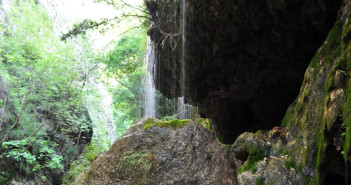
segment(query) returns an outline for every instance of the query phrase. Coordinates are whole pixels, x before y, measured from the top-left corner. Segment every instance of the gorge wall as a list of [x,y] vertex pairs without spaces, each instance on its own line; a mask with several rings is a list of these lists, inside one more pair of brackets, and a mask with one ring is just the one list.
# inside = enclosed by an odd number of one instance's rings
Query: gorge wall
[[[185,87],[186,101],[198,106],[200,114],[213,120],[217,134],[224,143],[232,143],[239,134],[245,131],[254,131],[260,129],[269,129],[280,123],[288,106],[296,97],[300,88],[305,70],[316,51],[326,37],[336,18],[336,13],[339,9],[341,1],[329,0],[324,1],[310,0],[264,0],[259,1],[233,0],[224,3],[220,1],[202,1],[186,0],[187,15],[185,36],[186,40],[185,65],[186,83]],[[181,59],[182,11],[181,1],[152,1],[145,2],[152,16],[153,24],[148,32],[152,40],[157,43],[156,52],[158,56],[157,67],[156,87],[164,94],[169,97],[181,96],[180,91],[182,87],[180,70],[182,63]]]
[[[187,6],[186,55],[186,100],[199,107],[200,114],[213,120],[217,135],[225,143],[232,144],[235,139],[232,150],[234,156],[244,164],[238,171],[238,184],[251,184],[256,182],[279,184],[289,183],[308,184],[349,184],[351,171],[350,172],[351,110],[351,34],[350,30],[351,3],[347,1],[319,1],[315,0],[299,1],[282,0],[250,1],[233,0],[225,3],[217,1],[205,2],[187,0]],[[158,77],[156,83],[161,92],[170,97],[180,96],[173,89],[180,89],[182,84],[179,72],[181,64],[179,48],[175,47],[182,25],[180,17],[181,7],[176,0],[172,8],[166,8],[161,1],[152,1],[147,4],[154,20],[149,33],[154,41],[164,44],[157,48],[158,58]],[[251,133],[245,131],[270,130]],[[170,18],[167,14],[175,16]],[[279,174],[279,179],[274,178]]]

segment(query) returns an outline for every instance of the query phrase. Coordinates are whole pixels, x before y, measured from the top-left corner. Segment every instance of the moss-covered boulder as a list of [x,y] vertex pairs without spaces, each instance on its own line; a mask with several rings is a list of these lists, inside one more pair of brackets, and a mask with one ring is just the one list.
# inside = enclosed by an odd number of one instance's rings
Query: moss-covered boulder
[[105,184],[119,184],[124,185],[133,184],[187,184],[220,185],[224,184],[229,185],[236,185],[236,173],[234,161],[226,147],[222,146],[210,132],[197,123],[187,120],[175,120],[166,122],[151,118],[144,118],[136,123],[122,136],[112,145],[111,149],[97,158],[92,164],[89,170],[81,180],[80,184],[94,184],[98,185]]

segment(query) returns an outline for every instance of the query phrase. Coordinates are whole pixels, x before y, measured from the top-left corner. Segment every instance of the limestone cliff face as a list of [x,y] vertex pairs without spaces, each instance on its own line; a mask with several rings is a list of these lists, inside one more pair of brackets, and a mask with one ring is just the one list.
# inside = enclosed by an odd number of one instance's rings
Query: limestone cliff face
[[[232,143],[239,134],[245,131],[252,131],[260,129],[269,129],[280,122],[289,104],[296,98],[303,79],[303,75],[312,57],[322,43],[335,21],[337,11],[340,7],[340,0],[258,0],[201,1],[191,0],[186,0],[186,23],[185,40],[186,78],[185,88],[187,101],[199,106],[201,115],[213,119],[218,134],[225,143]],[[182,67],[181,55],[182,51],[182,1],[146,1],[154,22],[149,33],[153,41],[159,45],[155,48],[158,56],[156,84],[162,93],[170,97],[180,96],[182,81],[180,71]]]
[[[350,24],[351,4],[347,1],[319,1],[315,0],[299,1],[247,1],[235,0],[224,3],[215,1],[208,2],[187,0],[187,9],[190,15],[187,21],[187,72],[188,78],[186,87],[188,101],[199,106],[202,115],[212,118],[216,125],[217,134],[225,142],[230,142],[245,131],[255,131],[259,129],[267,129],[279,124],[283,116],[282,127],[276,127],[270,131],[262,131],[255,133],[244,133],[235,142],[231,151],[238,158],[239,184],[265,183],[330,184],[343,184],[351,181],[345,174],[350,174],[351,112],[351,28]],[[178,59],[172,58],[179,56],[179,52],[174,56],[167,54],[171,51],[165,46],[158,49],[160,59],[158,63],[159,69],[158,86],[161,91],[169,96],[176,96],[165,83],[173,84],[170,81],[179,81],[178,68],[172,69],[170,63],[180,64]],[[157,29],[167,30],[160,21],[149,31],[154,40],[162,37],[163,33]],[[164,11],[161,3],[156,3],[152,11]],[[154,14],[155,20],[166,19],[159,14]],[[274,178],[276,171],[284,180]],[[178,25],[168,29],[180,28],[181,24],[178,19]],[[175,83],[178,89],[181,83]]]
[[142,184],[170,184],[187,184],[218,185],[236,185],[236,175],[234,161],[227,148],[221,145],[211,133],[197,123],[193,122],[187,123],[183,126],[171,125],[176,123],[166,123],[169,125],[158,125],[158,120],[148,118],[144,118],[136,123],[122,136],[113,144],[109,151],[99,156],[92,164],[89,170],[79,184],[99,185],[102,184],[119,184],[123,185]]
[[296,163],[304,166],[308,166],[316,169],[316,182],[327,184],[338,184],[337,179],[342,185],[346,180],[345,174],[350,174],[350,168],[346,167],[350,165],[351,156],[350,151],[351,127],[351,77],[351,59],[350,24],[349,19],[351,15],[351,4],[347,1],[345,1],[338,13],[337,20],[324,42],[315,55],[305,73],[303,84],[298,97],[288,110],[282,124],[288,128],[297,141],[293,155],[297,159]]
[[[245,161],[243,168],[238,176],[239,185],[258,180],[267,183],[278,182],[277,179],[270,179],[271,173],[266,174],[269,170],[276,169],[281,172],[280,175],[289,181],[292,173],[299,184],[346,184],[350,182],[350,167],[351,157],[350,153],[351,129],[351,54],[350,29],[351,5],[348,1],[344,1],[338,13],[337,20],[323,43],[311,61],[305,73],[303,83],[297,98],[290,106],[282,122],[284,132],[280,132],[279,138],[286,142],[283,143],[272,140],[272,135],[259,133],[243,134],[236,140],[233,146],[233,155]],[[252,169],[254,165],[255,170],[249,171],[249,167]],[[257,163],[251,166],[253,160]]]

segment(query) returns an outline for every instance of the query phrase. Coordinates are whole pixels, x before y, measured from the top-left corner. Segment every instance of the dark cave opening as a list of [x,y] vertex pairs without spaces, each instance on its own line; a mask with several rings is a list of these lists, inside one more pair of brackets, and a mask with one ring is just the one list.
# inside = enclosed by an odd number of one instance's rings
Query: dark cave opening
[[[288,107],[296,98],[299,94],[305,71],[314,55],[324,41],[335,22],[341,1],[326,0],[324,6],[314,1],[300,1],[296,2],[286,1],[286,8],[283,12],[278,10],[272,12],[261,2],[257,3],[247,2],[243,4],[231,2],[228,6],[238,6],[238,12],[217,12],[224,17],[231,17],[238,26],[230,25],[231,20],[221,20],[214,16],[208,19],[210,23],[197,28],[195,25],[190,35],[197,35],[191,39],[190,55],[188,58],[191,78],[187,94],[194,94],[191,101],[200,106],[200,113],[212,119],[215,125],[217,135],[224,144],[232,144],[238,135],[246,131],[254,132],[258,130],[270,130],[275,126],[280,125]],[[234,18],[239,16],[245,19],[245,24]],[[204,21],[195,14],[194,21]],[[248,8],[256,11],[245,12]],[[201,60],[201,69],[197,66]],[[239,10],[242,5],[242,10]]]
[[[285,0],[282,6],[276,6],[265,1],[243,0],[231,0],[224,3],[217,1],[204,1],[188,0],[187,5],[186,49],[186,77],[185,90],[186,98],[191,104],[199,107],[199,114],[212,120],[216,129],[216,134],[224,144],[232,144],[236,137],[245,131],[268,130],[280,124],[288,107],[297,98],[304,76],[305,70],[318,49],[324,41],[334,23],[342,0],[327,0],[323,1],[309,0]],[[181,95],[173,92],[174,89],[182,89],[182,83],[172,83],[181,81],[179,71],[182,65],[181,56],[182,51],[181,47],[173,48],[167,44],[163,47],[157,47],[158,61],[158,75],[155,84],[159,91],[170,99]],[[163,36],[157,29],[150,29],[150,38],[157,43]],[[168,20],[163,14],[156,14],[152,16],[156,20]],[[175,21],[181,25],[181,16]],[[166,29],[172,30],[172,26]]]

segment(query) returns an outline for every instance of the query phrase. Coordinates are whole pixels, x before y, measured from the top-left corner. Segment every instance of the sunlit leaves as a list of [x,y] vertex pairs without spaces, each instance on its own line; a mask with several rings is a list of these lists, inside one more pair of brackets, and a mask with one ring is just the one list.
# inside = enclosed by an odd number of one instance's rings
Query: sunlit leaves
[[[53,24],[46,11],[32,0],[25,0],[13,5],[8,17],[8,21],[0,26],[0,76],[9,86],[7,109],[10,118],[8,122],[4,123],[0,132],[0,140],[6,140],[2,144],[2,153],[12,162],[14,170],[35,171],[55,169],[63,170],[63,158],[55,152],[60,149],[54,140],[58,138],[67,138],[75,142],[79,139],[68,134],[78,135],[79,131],[89,131],[90,122],[86,116],[83,98],[84,80],[83,76],[90,72],[88,66],[92,60],[89,55],[77,53],[76,44],[84,39],[78,38],[73,41],[62,42],[54,33]],[[3,138],[8,131],[8,137]],[[59,128],[63,128],[61,133]]]
[[[63,170],[62,160],[63,160],[62,156],[56,155],[54,150],[52,148],[53,143],[45,140],[36,140],[33,138],[29,138],[21,140],[13,140],[5,142],[2,145],[3,148],[11,149],[5,157],[10,158],[18,162],[24,162],[34,168],[28,168],[33,171],[37,171],[37,170],[46,168]],[[38,151],[35,155],[27,149],[30,147],[34,150]]]

